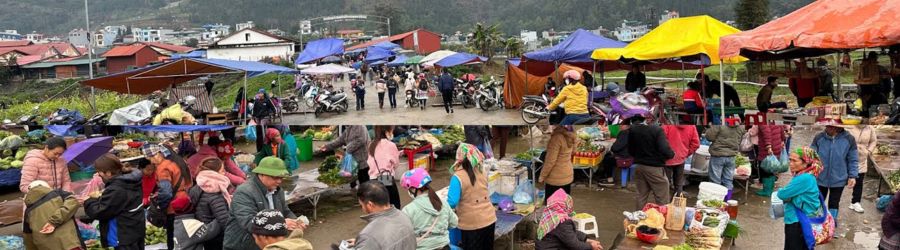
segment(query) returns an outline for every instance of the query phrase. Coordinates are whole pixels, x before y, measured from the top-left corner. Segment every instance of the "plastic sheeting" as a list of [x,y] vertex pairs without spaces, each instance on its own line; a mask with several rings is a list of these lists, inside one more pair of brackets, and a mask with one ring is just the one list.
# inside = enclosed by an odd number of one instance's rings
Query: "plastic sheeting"
[[397,55],[393,61],[387,63],[387,66],[389,66],[393,67],[406,65],[406,62],[409,58],[407,56],[403,55]]
[[460,65],[468,64],[473,63],[478,63],[487,61],[487,58],[468,53],[457,53],[446,57],[438,61],[433,64],[442,67],[452,67]]
[[343,40],[335,38],[327,38],[308,42],[302,51],[295,60],[295,64],[303,64],[334,55],[340,55],[344,53]]
[[396,53],[390,50],[378,47],[371,47],[367,49],[367,53],[365,59],[366,62],[369,63],[385,60],[389,59],[389,58],[394,56]]
[[305,69],[301,71],[302,74],[319,75],[328,75],[348,73],[355,72],[355,69],[346,67],[340,65],[332,64],[327,64]]
[[789,14],[762,25],[752,30],[722,37],[720,47],[722,57],[741,55],[756,60],[773,60],[823,55],[839,50],[889,46],[900,43],[900,27],[897,22],[900,11],[900,4],[895,0],[818,0]]
[[111,113],[108,124],[112,126],[120,126],[138,122],[147,119],[151,117],[151,113],[154,108],[154,102],[148,100],[144,100],[137,103],[121,108],[115,110]]
[[457,52],[446,50],[441,50],[432,53],[420,59],[419,64],[426,66],[432,66],[437,62],[447,57],[457,53]]
[[622,48],[626,46],[626,43],[620,42],[597,35],[582,29],[578,29],[558,44],[546,49],[525,53],[524,57],[530,60],[549,62],[571,63],[578,62],[592,62],[591,54],[594,50],[602,48]]

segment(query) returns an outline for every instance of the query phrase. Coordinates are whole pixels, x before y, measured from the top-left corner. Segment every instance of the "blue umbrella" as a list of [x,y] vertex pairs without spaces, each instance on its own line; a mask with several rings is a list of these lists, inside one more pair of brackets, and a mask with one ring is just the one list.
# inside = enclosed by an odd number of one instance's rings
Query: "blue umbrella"
[[88,139],[71,145],[63,154],[62,157],[68,162],[74,161],[86,164],[93,164],[93,162],[101,156],[111,151],[113,147],[112,145],[113,137],[106,136],[108,137],[100,137]]

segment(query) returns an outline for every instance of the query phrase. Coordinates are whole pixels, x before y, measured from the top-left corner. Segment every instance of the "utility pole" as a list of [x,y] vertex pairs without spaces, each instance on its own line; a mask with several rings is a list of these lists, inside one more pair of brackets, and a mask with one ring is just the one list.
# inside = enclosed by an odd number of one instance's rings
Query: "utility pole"
[[[88,2],[87,0],[84,1],[85,10],[86,24],[86,28],[88,43],[88,48],[89,70],[89,79],[92,79],[94,77],[93,72],[93,57],[91,33],[89,21]],[[95,113],[97,112],[96,108],[95,89],[92,85],[91,87],[91,107],[93,112]]]

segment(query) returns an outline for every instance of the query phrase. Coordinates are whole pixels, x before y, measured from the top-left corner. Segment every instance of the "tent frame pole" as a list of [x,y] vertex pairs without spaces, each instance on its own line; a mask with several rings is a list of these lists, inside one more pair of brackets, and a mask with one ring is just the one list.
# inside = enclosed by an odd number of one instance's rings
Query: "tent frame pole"
[[[523,95],[527,94],[528,90],[528,77],[529,73],[528,72],[528,68],[527,57],[522,57],[525,58],[520,64],[524,63],[524,71],[525,69],[524,80],[525,84],[524,85],[525,87],[523,92],[525,92]],[[520,101],[520,109],[522,104]]]
[[[838,100],[843,100],[842,86],[841,77],[841,69],[842,67],[841,62],[842,58],[842,54],[840,51],[837,55],[836,65],[837,77],[837,94]],[[894,83],[896,84],[900,84],[900,83]],[[847,66],[851,66],[853,65],[849,65]]]
[[246,114],[250,111],[248,110],[249,102],[247,99],[247,91],[248,93],[247,85],[247,81],[248,77],[247,76],[247,72],[244,72],[243,82],[244,88],[243,95],[244,103],[245,101],[248,105],[245,106],[245,112],[241,115],[244,116],[242,123],[247,126],[249,118]]
[[725,94],[724,87],[725,83],[724,74],[724,61],[720,59],[719,69],[720,71],[720,98],[722,99],[721,108],[721,120],[723,125],[725,125],[725,118],[726,118],[724,98]]
[[[707,84],[705,80],[706,77],[704,69],[705,68],[702,62],[700,64],[700,72],[699,72],[701,76],[700,78],[702,89],[702,94],[701,98],[706,98],[706,84]],[[709,125],[708,117],[708,113],[704,110],[703,109],[704,119],[704,125]]]

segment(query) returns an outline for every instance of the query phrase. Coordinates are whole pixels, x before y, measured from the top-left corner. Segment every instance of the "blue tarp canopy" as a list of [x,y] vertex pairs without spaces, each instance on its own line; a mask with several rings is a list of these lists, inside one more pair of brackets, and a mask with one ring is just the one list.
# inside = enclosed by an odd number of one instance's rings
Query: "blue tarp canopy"
[[360,61],[358,61],[354,63],[350,66],[355,69],[360,69],[362,66],[362,62]]
[[[523,56],[524,63],[519,64],[520,68],[527,69],[528,73],[542,76],[548,75],[554,71],[557,63],[560,65],[564,63],[573,65],[584,69],[591,70],[594,65],[594,61],[591,57],[594,50],[601,48],[624,48],[627,44],[597,35],[582,29],[578,29],[558,44],[546,49],[525,53]],[[597,65],[598,69],[613,70],[621,68],[619,62],[606,62]]]
[[458,53],[451,55],[444,58],[434,64],[441,67],[452,67],[472,63],[476,63],[483,62],[487,61],[487,58],[468,53]]
[[369,47],[367,50],[367,54],[365,60],[368,63],[370,63],[378,61],[385,60],[395,55],[395,52],[385,49],[377,47]]
[[160,125],[152,126],[147,125],[143,126],[127,126],[127,128],[150,132],[195,132],[216,131],[220,131],[235,128],[234,126],[226,125]]
[[520,58],[514,58],[512,59],[507,60],[507,64],[508,63],[516,67],[520,66],[521,60]]
[[368,65],[375,66],[382,65],[387,63],[387,61],[385,60],[378,60],[380,61],[373,62]]
[[403,55],[397,55],[393,61],[387,63],[387,66],[394,67],[398,66],[402,66],[406,64],[406,62],[409,58],[407,56]]
[[192,58],[206,58],[206,50],[195,50],[188,53],[178,54],[173,54],[171,58],[171,59]]
[[340,55],[344,53],[343,40],[334,38],[319,39],[321,40],[310,41],[299,55],[295,61],[296,64],[303,64],[334,55]]
[[386,41],[370,46],[373,47],[389,50],[392,50],[400,48],[400,45],[390,42]]
[[240,61],[221,59],[192,59],[198,61],[223,67],[238,71],[246,72],[248,77],[253,77],[269,73],[288,74],[296,74],[300,72],[298,70],[281,66],[269,64],[261,62],[251,61]]

